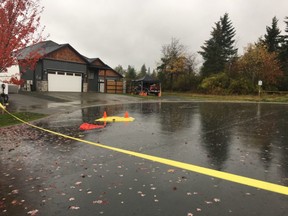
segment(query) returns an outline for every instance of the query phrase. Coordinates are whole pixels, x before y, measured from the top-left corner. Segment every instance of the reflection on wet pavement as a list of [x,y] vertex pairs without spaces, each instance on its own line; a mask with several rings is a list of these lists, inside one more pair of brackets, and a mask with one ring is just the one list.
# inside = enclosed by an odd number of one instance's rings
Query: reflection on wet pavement
[[[0,152],[0,215],[158,215],[284,215],[288,213],[286,196],[241,185],[152,162],[76,142],[25,127],[21,129],[32,135],[12,150],[3,148]],[[249,177],[282,185],[288,186],[288,110],[286,105],[243,103],[144,103],[100,106],[86,108],[72,112],[68,112],[37,122],[39,126],[70,135],[116,147],[171,159]],[[105,110],[108,115],[123,116],[126,110],[136,121],[129,123],[108,123],[105,129],[80,132],[79,127],[83,122],[95,123],[95,119],[102,117]]]

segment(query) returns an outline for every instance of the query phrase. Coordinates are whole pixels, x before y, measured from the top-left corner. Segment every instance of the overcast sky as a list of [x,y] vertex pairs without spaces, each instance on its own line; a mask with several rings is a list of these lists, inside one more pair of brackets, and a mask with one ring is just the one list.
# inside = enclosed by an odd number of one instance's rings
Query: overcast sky
[[[50,35],[48,39],[60,43],[68,43],[83,55],[91,58],[98,57],[114,69],[118,65],[122,65],[125,69],[129,65],[134,66],[138,71],[143,64],[152,69],[155,68],[161,57],[161,47],[166,44],[170,43],[172,37],[179,39],[181,43],[188,47],[191,53],[197,53],[206,40],[210,39],[210,33],[216,22],[227,12],[237,33],[235,37],[240,53],[248,43],[253,43],[262,35],[266,34],[266,26],[271,26],[272,19],[275,15],[279,20],[278,25],[283,34],[285,27],[284,19],[288,14],[288,0],[253,0],[80,0],[42,0],[41,4],[45,7],[41,17],[41,23],[46,26],[45,33]],[[199,62],[202,58],[198,56]]]

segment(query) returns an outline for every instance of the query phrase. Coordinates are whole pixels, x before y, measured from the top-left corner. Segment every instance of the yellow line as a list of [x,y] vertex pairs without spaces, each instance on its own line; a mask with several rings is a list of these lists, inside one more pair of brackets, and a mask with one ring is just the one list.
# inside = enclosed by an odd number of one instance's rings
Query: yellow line
[[254,179],[233,174],[202,167],[190,164],[172,160],[150,155],[118,148],[107,146],[102,144],[73,137],[53,131],[43,128],[37,126],[23,120],[17,117],[9,112],[0,104],[0,108],[1,108],[10,115],[21,122],[30,126],[49,133],[69,139],[95,146],[111,150],[125,154],[130,155],[152,161],[183,169],[202,174],[218,178],[237,183],[244,185],[269,191],[281,194],[288,195],[288,187],[276,184]]

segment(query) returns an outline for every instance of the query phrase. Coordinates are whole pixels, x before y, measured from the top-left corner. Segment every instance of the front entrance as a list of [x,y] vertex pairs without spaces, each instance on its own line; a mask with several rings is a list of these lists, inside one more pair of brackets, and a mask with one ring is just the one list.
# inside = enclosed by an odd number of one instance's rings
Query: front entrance
[[88,75],[88,91],[98,92],[99,91],[98,86],[98,72],[96,71],[90,71]]

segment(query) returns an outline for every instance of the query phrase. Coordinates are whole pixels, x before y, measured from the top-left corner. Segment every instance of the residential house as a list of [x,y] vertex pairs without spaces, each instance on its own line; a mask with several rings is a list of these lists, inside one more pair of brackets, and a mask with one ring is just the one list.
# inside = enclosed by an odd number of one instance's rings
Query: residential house
[[33,53],[37,53],[40,57],[37,62],[35,68],[27,70],[21,67],[20,70],[25,72],[21,73],[21,78],[25,80],[24,89],[34,91],[42,91],[73,92],[85,92],[89,91],[100,92],[100,87],[104,80],[104,92],[105,92],[107,80],[121,80],[123,76],[104,63],[101,59],[97,58],[90,59],[82,55],[69,44],[58,44],[52,41],[44,41],[28,47],[22,50],[21,51],[18,60],[21,66],[21,61],[25,61]]

